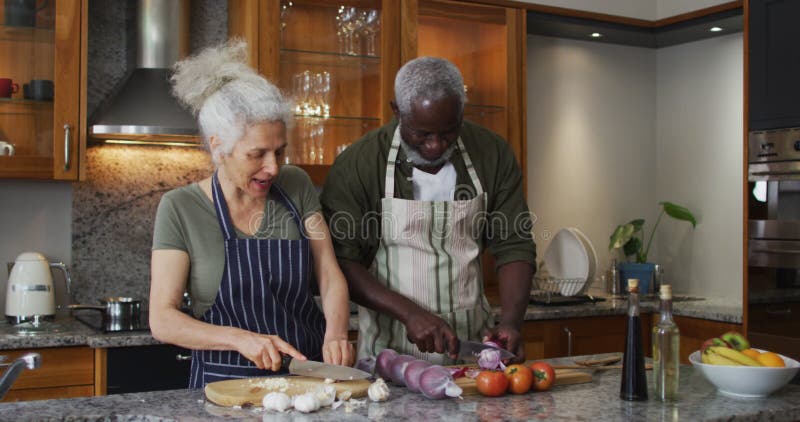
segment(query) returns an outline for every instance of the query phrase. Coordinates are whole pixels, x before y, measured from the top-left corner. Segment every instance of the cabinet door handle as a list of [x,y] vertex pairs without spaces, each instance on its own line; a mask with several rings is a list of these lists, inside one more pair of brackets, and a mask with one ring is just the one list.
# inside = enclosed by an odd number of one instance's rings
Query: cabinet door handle
[[191,355],[189,355],[177,354],[175,358],[176,358],[177,361],[188,361],[192,359]]
[[787,308],[785,309],[766,310],[766,313],[771,316],[785,316],[793,314],[791,308]]
[[63,128],[64,128],[64,166],[63,170],[67,172],[70,168],[70,136],[71,128],[69,124],[65,124]]
[[567,334],[567,356],[572,356],[573,346],[573,336],[571,331],[568,327],[564,327],[563,329]]

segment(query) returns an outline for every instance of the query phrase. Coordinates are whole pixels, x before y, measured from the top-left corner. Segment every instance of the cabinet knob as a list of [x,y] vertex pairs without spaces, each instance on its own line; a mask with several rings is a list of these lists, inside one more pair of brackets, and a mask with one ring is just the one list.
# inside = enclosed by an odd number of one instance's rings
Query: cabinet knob
[[175,358],[176,358],[177,361],[188,361],[192,359],[191,355],[177,354]]

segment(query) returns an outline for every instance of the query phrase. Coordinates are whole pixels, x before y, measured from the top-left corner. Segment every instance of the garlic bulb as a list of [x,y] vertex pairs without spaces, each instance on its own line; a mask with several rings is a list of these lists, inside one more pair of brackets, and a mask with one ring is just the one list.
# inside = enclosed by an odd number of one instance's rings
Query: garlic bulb
[[280,392],[272,392],[266,395],[265,395],[262,401],[262,404],[265,410],[273,410],[283,412],[291,407],[291,398],[287,394]]
[[321,407],[326,407],[332,405],[336,397],[336,388],[331,385],[325,385],[317,388],[313,391]]
[[372,383],[368,389],[368,396],[372,401],[377,402],[386,401],[389,397],[390,392],[388,386],[382,378],[378,378],[374,383]]
[[311,393],[306,393],[299,396],[294,397],[294,405],[295,409],[301,412],[305,413],[309,413],[315,411],[320,408],[320,403],[315,394]]

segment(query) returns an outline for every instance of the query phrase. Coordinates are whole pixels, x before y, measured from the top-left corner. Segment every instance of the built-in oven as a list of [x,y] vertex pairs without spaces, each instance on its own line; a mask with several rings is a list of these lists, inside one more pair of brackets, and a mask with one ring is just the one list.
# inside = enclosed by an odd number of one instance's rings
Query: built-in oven
[[748,199],[748,336],[755,345],[799,359],[800,355],[800,128],[749,132]]

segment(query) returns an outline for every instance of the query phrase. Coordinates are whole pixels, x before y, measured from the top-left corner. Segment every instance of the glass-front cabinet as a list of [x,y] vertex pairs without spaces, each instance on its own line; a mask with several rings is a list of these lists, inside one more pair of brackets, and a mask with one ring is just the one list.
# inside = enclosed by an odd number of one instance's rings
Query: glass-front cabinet
[[85,62],[85,56],[81,15],[85,12],[86,0],[5,0],[0,6],[0,97],[0,178],[55,179],[77,180],[79,173],[79,149],[82,129],[80,115],[82,109],[80,100],[82,91],[81,64]]
[[[396,25],[389,21],[397,20],[398,2],[391,0],[365,0],[336,2],[321,0],[268,0],[247,5],[229,1],[229,15],[231,19],[231,35],[243,36],[250,44],[251,51],[258,59],[252,61],[267,78],[277,83],[284,93],[292,98],[295,110],[295,125],[291,128],[286,162],[304,167],[316,183],[320,183],[336,156],[355,140],[386,122],[391,117],[386,88],[391,89],[391,81],[386,78],[397,66],[400,48],[388,44],[386,34],[392,34],[397,39]],[[246,23],[256,9],[260,18],[257,24]]]

